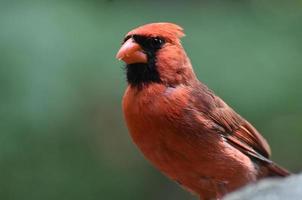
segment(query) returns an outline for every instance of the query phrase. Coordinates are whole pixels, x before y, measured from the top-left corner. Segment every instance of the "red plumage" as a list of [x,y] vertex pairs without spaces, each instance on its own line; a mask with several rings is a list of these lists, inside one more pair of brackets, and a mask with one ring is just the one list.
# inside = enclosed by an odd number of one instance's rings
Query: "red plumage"
[[275,176],[285,176],[290,175],[288,171],[278,166],[269,159],[270,149],[266,141],[255,128],[238,114],[196,78],[190,62],[180,42],[180,38],[184,35],[182,28],[177,25],[169,23],[155,23],[142,26],[131,31],[126,36],[125,43],[117,54],[117,58],[124,60],[126,64],[128,85],[123,98],[123,109],[126,122],[133,140],[148,160],[166,175],[177,182],[190,191],[200,196],[201,199],[219,199],[227,193],[264,177]]

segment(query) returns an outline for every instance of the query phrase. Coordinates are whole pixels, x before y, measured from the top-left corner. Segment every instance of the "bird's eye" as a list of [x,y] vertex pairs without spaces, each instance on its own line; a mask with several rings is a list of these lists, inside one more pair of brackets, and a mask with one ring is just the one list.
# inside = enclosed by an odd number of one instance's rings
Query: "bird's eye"
[[154,47],[161,47],[164,43],[165,42],[164,39],[163,39],[159,37],[154,37],[156,38],[152,38],[152,42]]
[[144,50],[148,51],[149,50],[155,50],[161,48],[165,41],[163,38],[159,37],[147,37],[139,35],[133,35],[132,37],[136,42],[142,46]]

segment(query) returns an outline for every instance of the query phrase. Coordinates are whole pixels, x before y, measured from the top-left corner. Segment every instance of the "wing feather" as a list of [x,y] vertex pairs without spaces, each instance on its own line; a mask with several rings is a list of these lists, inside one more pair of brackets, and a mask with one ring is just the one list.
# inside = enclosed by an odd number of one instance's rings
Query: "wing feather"
[[[209,120],[213,122],[212,127],[217,129],[217,132],[223,136],[230,144],[245,154],[257,159],[269,163],[273,162],[269,160],[271,152],[270,148],[267,142],[255,128],[248,122],[227,105],[223,100],[218,97],[204,85],[200,85],[201,88],[199,92],[192,95],[195,99],[193,99],[192,103],[195,109],[197,109],[198,113],[202,114],[202,118],[209,118],[205,120]],[[217,127],[222,127],[218,129]]]

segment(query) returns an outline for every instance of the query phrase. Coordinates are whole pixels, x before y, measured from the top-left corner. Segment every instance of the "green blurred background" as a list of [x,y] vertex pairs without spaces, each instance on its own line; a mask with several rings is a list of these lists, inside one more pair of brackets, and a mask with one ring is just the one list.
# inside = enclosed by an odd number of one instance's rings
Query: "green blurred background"
[[274,160],[293,171],[297,172],[302,169],[302,93],[301,89],[302,79],[302,36],[302,1],[263,1],[259,0],[191,1],[120,1],[116,0],[98,1],[89,0],[17,1],[0,1],[0,132],[0,199],[13,200],[46,200],[50,199],[79,200],[114,200],[123,199],[166,200],[195,199],[162,175],[147,162],[134,146],[129,138],[121,112],[121,99],[126,86],[122,63],[115,59],[115,55],[120,46],[124,34],[136,26],[150,22],[163,21],[174,22],[184,27],[187,35],[182,41],[192,61],[199,78],[258,128],[268,140],[272,148]]

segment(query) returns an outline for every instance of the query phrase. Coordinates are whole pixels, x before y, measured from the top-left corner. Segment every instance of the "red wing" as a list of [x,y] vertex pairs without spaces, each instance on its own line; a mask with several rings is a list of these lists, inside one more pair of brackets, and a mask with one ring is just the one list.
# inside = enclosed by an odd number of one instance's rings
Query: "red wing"
[[233,135],[232,136],[237,138],[239,139],[251,147],[256,150],[264,156],[264,157],[269,158],[271,154],[271,151],[269,146],[266,141],[260,134],[251,124],[244,120],[244,123],[240,126],[238,130],[234,131]]
[[240,137],[243,135],[237,134],[236,135],[237,130],[235,133],[236,134],[232,134],[225,137],[230,144],[241,151],[242,152],[253,157],[258,158],[258,159],[266,162],[271,163],[270,159],[269,161],[269,156],[268,156],[262,153],[268,153],[266,152],[257,150],[258,144],[259,143],[248,143],[252,141],[247,140],[250,138],[244,137],[246,136]]
[[222,100],[216,96],[209,90],[205,86],[201,86],[201,90],[193,94],[194,98],[192,102],[195,108],[202,114],[202,118],[208,118],[207,122],[208,121],[212,121],[212,127],[226,139],[230,144],[244,153],[260,160],[268,162],[272,162],[269,159],[271,153],[269,146],[266,141],[254,127],[248,122],[239,115]]
[[226,104],[219,98],[215,97],[217,109],[214,108],[211,117],[218,124],[226,129],[226,137],[234,144],[236,144],[249,152],[253,151],[258,154],[268,159],[271,153],[270,148],[267,142],[253,126],[234,111]]

